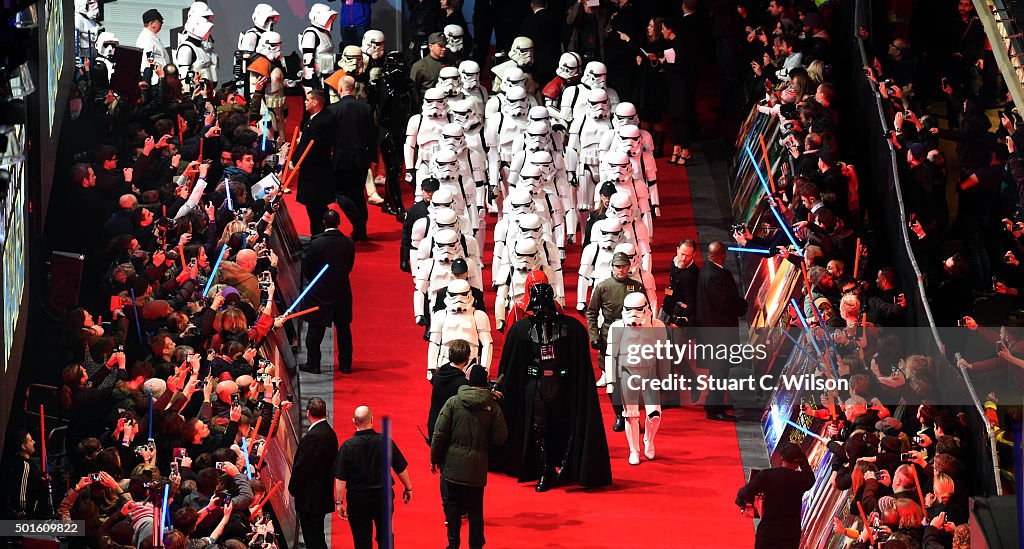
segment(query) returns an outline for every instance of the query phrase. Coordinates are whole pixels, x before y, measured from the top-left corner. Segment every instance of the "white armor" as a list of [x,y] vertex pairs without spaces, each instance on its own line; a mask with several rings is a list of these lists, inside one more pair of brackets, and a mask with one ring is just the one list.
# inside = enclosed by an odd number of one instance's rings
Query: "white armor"
[[530,167],[534,167],[540,174],[540,189],[549,200],[552,205],[552,222],[555,227],[555,241],[564,256],[565,245],[567,238],[572,238],[576,233],[576,215],[571,188],[568,182],[565,169],[561,161],[561,154],[556,156],[546,150],[535,150],[527,153],[523,171]]
[[[284,70],[280,63],[281,55],[281,35],[274,31],[266,31],[261,35],[257,46],[256,53],[266,58],[270,63],[270,71],[263,89],[262,102],[260,110],[262,127],[264,119],[269,123],[269,130],[268,139],[274,139],[283,130],[285,101],[284,88]],[[262,75],[250,70],[249,75],[250,89],[255,90],[256,82]]]
[[454,67],[443,67],[440,71],[435,88],[440,89],[445,95],[449,101],[461,99],[465,97],[462,90],[462,85],[460,73],[458,69]]
[[[525,294],[525,283],[527,275],[533,270],[542,270],[549,281],[554,280],[555,274],[551,267],[543,262],[540,250],[537,245],[537,241],[530,239],[516,242],[512,255],[512,263],[502,267],[502,271],[495,276],[498,281],[495,303],[495,312],[496,324],[499,330],[504,329],[504,320],[513,304]],[[564,304],[564,296],[558,289],[553,286],[556,301],[560,304]]]
[[536,98],[528,92],[528,88],[529,82],[527,76],[522,70],[517,67],[512,67],[506,71],[505,77],[503,81],[503,86],[501,91],[496,90],[486,101],[484,112],[486,117],[502,111],[507,107],[507,92],[516,87],[522,88],[526,93],[527,108],[530,109],[537,105]]
[[448,285],[455,278],[451,271],[451,262],[455,259],[461,258],[465,259],[469,268],[468,272],[470,285],[482,290],[479,274],[479,266],[473,258],[466,258],[460,245],[458,232],[450,229],[446,229],[434,234],[434,249],[430,260],[421,261],[417,266],[415,273],[415,288],[413,293],[414,303],[414,315],[418,323],[423,322],[428,311],[427,306],[435,302],[438,291]]
[[304,87],[307,92],[316,87],[320,88],[322,79],[335,71],[335,58],[333,41],[331,35],[331,31],[338,14],[325,4],[317,3],[312,6],[308,15],[310,24],[299,36],[300,62],[300,76],[304,82]]
[[444,309],[433,313],[430,325],[428,357],[428,379],[432,377],[432,372],[448,361],[448,343],[459,338],[469,342],[471,351],[470,358],[478,360],[481,366],[489,370],[493,353],[493,348],[490,323],[487,314],[474,308],[471,286],[466,280],[457,279],[448,283]]
[[574,120],[570,131],[569,148],[574,150],[579,160],[577,171],[578,184],[577,191],[577,206],[582,211],[588,210],[595,202],[596,187],[603,182],[600,178],[600,140],[604,133],[612,127],[609,117],[609,101],[607,93],[599,88],[588,91],[585,115]]
[[592,237],[591,242],[583,249],[580,263],[577,290],[577,302],[576,309],[581,312],[586,309],[589,303],[589,295],[590,289],[611,276],[611,262],[616,246],[623,240],[622,224],[616,218],[607,218],[596,222],[592,231],[597,237]]
[[[646,225],[635,222],[634,208],[632,196],[624,191],[617,191],[610,199],[607,214],[609,218],[613,217],[619,220],[623,229],[623,241],[633,243],[641,258],[641,268],[649,271],[651,267],[651,258],[650,237]],[[591,240],[596,239],[597,231],[592,229]]]
[[260,38],[264,32],[271,31],[278,22],[280,18],[280,13],[275,10],[272,6],[264,3],[260,3],[254,8],[251,17],[254,26],[239,35],[238,46],[238,50],[246,52],[255,52],[257,46]]
[[510,230],[506,231],[504,241],[499,254],[495,254],[493,264],[493,282],[496,287],[500,282],[500,275],[505,267],[512,265],[513,261],[511,253],[515,248],[516,243],[523,241],[534,241],[540,253],[541,262],[549,266],[555,274],[555,279],[549,279],[549,283],[556,288],[556,293],[564,296],[564,286],[561,260],[558,250],[547,232],[550,228],[540,216],[532,213],[527,213],[515,217],[508,226]]
[[446,125],[442,128],[441,147],[454,151],[458,159],[464,187],[472,195],[467,202],[472,202],[475,209],[475,236],[482,250],[486,241],[486,155],[481,149],[468,147],[465,132],[460,124],[453,122]]
[[445,96],[442,91],[436,88],[430,88],[424,94],[424,99],[420,114],[411,116],[407,125],[406,138],[404,149],[404,163],[406,170],[406,180],[410,183],[415,183],[415,195],[418,200],[423,195],[419,184],[427,177],[431,158],[439,145],[443,127],[449,122],[448,110]]
[[114,64],[113,60],[116,47],[119,43],[117,38],[112,32],[104,31],[97,36],[95,44],[97,57],[96,58],[96,63],[103,66],[106,70],[108,79],[113,75],[114,68]]
[[364,61],[369,61],[369,59],[378,60],[385,54],[385,34],[381,31],[372,29],[366,31],[362,38],[361,49],[365,57]]
[[413,272],[420,261],[428,259],[434,248],[434,236],[441,230],[449,229],[457,231],[460,236],[459,242],[465,257],[473,258],[478,265],[482,265],[482,250],[472,235],[472,228],[467,218],[458,214],[451,207],[442,207],[430,213],[427,217],[417,220],[413,227],[412,234],[412,241],[415,252],[410,254],[410,265]]
[[[524,191],[529,194],[534,204],[533,211],[551,224],[552,234],[558,243],[558,235],[563,231],[561,224],[564,220],[564,214],[561,210],[561,204],[556,194],[545,192],[542,181],[543,176],[538,166],[531,164],[525,164],[516,186],[511,188],[512,195],[519,191]],[[515,208],[516,205],[511,195],[502,203],[503,211]]]
[[649,234],[653,234],[653,222],[651,216],[651,203],[647,185],[643,180],[638,179],[638,175],[635,171],[635,166],[639,164],[625,152],[618,150],[612,150],[604,155],[601,170],[602,181],[612,181],[615,185],[617,192],[623,192],[630,195],[633,205],[633,214],[638,215],[646,226]]
[[75,0],[75,28],[77,35],[77,50],[76,55],[83,60],[91,58],[100,53],[95,50],[99,47],[96,43],[100,34],[105,30],[103,25],[99,22],[100,10],[98,0]]
[[471,226],[475,228],[478,224],[478,209],[476,203],[476,185],[468,168],[461,163],[456,151],[443,146],[443,142],[432,157],[430,165],[430,175],[439,181],[442,189],[446,189],[450,191],[455,199],[455,209],[460,215],[464,215],[470,220]]
[[619,104],[619,96],[615,90],[606,87],[607,67],[599,61],[591,61],[586,66],[579,84],[566,87],[563,91],[560,102],[561,118],[567,126],[571,126],[575,119],[582,116],[587,107],[586,100],[590,91],[596,89],[606,90],[611,110]]
[[494,233],[493,268],[492,272],[496,272],[498,266],[507,253],[507,248],[519,238],[521,230],[521,217],[529,215],[536,215],[541,222],[541,237],[546,238],[553,241],[553,231],[549,220],[544,216],[538,214],[538,204],[530,193],[524,190],[517,190],[512,192],[508,198],[504,214],[496,223]]
[[[185,27],[186,32],[181,37],[182,40],[187,39],[189,34],[188,30],[189,22],[193,20],[205,20],[209,22],[212,28],[214,17],[214,13],[205,2],[198,1],[191,4],[186,16]],[[208,32],[207,35],[202,41],[202,47],[206,56],[210,61],[210,67],[209,74],[213,76],[209,79],[204,74],[203,78],[216,83],[219,64],[219,57],[216,51],[213,37]]]
[[556,69],[556,75],[568,81],[572,81],[580,76],[581,57],[576,52],[565,52],[560,56],[558,66]]
[[476,61],[470,60],[465,60],[460,63],[458,69],[461,78],[462,90],[465,98],[471,100],[471,106],[479,118],[485,115],[485,106],[488,101],[488,93],[486,89],[480,85],[480,74],[481,70],[479,65]]
[[358,46],[352,45],[348,45],[343,50],[338,63],[338,67],[345,71],[349,75],[356,75],[362,73],[364,68],[363,59],[363,52]]
[[[471,106],[471,101],[467,99],[454,101],[449,104],[452,123],[459,125],[463,131],[463,137],[472,166],[470,170],[475,173],[478,168],[482,170],[484,179],[478,182],[476,203],[483,209],[488,202],[487,193],[487,176],[488,172],[487,157],[487,152],[484,148],[484,136],[485,128],[483,123]],[[481,211],[480,230],[485,231],[486,217]]]
[[508,196],[508,190],[507,169],[511,162],[514,152],[514,144],[517,136],[525,130],[528,124],[528,109],[525,90],[520,87],[513,87],[506,91],[506,101],[502,111],[487,117],[485,128],[485,141],[488,146],[488,167],[489,185],[494,189],[497,196]]
[[214,24],[205,18],[198,17],[190,19],[185,22],[183,38],[175,53],[174,63],[187,74],[182,79],[182,83],[189,86],[192,82],[191,75],[197,74],[204,80],[210,82],[216,82],[216,72],[215,59],[205,48],[204,43],[209,37]]
[[464,30],[460,25],[450,24],[443,27],[443,33],[446,39],[447,45],[447,50],[453,53],[457,54],[463,50],[464,46]]
[[[492,72],[494,76],[492,87],[493,91],[499,92],[506,88],[505,80],[507,72],[512,69],[517,68],[527,72],[534,61],[534,43],[530,38],[522,36],[515,38],[508,54],[508,60],[492,68]],[[534,92],[530,88],[535,86],[531,79],[527,76],[528,83],[524,85],[528,92]]]
[[[652,151],[645,149],[643,141],[643,132],[635,125],[630,124],[617,128],[616,133],[616,143],[612,146],[621,151],[626,152],[632,165],[634,182],[639,200],[644,191],[648,195],[649,209],[656,216],[660,214],[659,207],[660,202],[657,184],[657,167]],[[653,234],[653,218],[650,214],[644,219]]]

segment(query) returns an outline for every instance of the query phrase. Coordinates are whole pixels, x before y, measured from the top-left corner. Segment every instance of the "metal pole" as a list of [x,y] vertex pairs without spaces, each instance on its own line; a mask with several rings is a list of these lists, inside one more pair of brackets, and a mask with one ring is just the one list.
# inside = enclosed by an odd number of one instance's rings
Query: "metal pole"
[[382,420],[383,468],[381,472],[383,479],[382,483],[384,512],[383,517],[384,540],[383,549],[393,549],[394,544],[393,535],[393,520],[394,500],[392,484],[391,471],[392,456],[391,449],[391,421],[389,416],[384,416]]

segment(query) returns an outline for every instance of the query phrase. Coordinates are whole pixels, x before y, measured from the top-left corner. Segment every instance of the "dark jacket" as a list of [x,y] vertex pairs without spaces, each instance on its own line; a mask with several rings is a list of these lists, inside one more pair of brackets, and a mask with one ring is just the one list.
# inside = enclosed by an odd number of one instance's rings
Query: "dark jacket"
[[542,85],[554,78],[561,50],[561,36],[564,13],[559,13],[553,8],[544,8],[526,16],[521,23],[519,35],[529,37],[534,42],[534,62],[532,72],[535,81]]
[[500,446],[506,441],[509,432],[501,409],[493,399],[489,389],[465,386],[459,388],[457,395],[449,399],[442,408],[436,422],[435,431],[431,445],[431,463],[441,465],[441,475],[448,482],[481,488],[486,485],[488,466],[488,450],[491,445]]
[[334,508],[334,497],[333,466],[338,453],[339,442],[335,433],[328,421],[323,421],[310,428],[300,441],[294,458],[291,476],[288,487],[289,492],[295,499],[295,509],[300,512],[329,514]]
[[332,202],[335,197],[335,186],[332,182],[333,168],[332,149],[336,139],[334,123],[330,112],[325,110],[303,122],[301,139],[296,144],[295,162],[312,140],[313,145],[305,159],[297,176],[298,187],[296,197],[298,202],[305,205],[312,205]]
[[448,363],[444,363],[435,373],[431,381],[432,387],[430,408],[428,413],[427,436],[432,437],[438,414],[447,401],[458,393],[459,388],[469,383],[463,370]]
[[696,301],[697,307],[695,318],[698,326],[707,327],[738,327],[738,317],[745,315],[747,311],[747,302],[740,294],[732,275],[729,271],[708,260],[701,269],[698,276]]
[[[375,162],[377,158],[377,143],[378,131],[374,123],[372,108],[368,104],[350,95],[343,97],[328,108],[336,131],[333,156],[334,171],[353,172],[364,176],[371,162]],[[360,186],[364,183],[362,178],[357,178]],[[343,183],[339,180],[335,180],[339,184]]]

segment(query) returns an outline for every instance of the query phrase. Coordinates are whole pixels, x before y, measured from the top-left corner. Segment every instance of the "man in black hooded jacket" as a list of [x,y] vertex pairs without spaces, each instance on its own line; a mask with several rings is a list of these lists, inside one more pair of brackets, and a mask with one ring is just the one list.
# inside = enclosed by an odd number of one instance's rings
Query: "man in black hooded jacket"
[[438,368],[431,380],[432,387],[430,408],[428,414],[427,429],[428,445],[432,439],[435,423],[440,410],[449,399],[457,394],[460,387],[468,383],[466,372],[471,353],[469,341],[457,339],[448,343],[448,356],[449,362]]

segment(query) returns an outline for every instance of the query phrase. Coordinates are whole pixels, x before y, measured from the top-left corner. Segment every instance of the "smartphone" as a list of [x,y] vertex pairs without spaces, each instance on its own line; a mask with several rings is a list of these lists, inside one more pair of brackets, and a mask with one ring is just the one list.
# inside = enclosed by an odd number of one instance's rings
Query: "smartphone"
[[907,452],[909,453],[901,453],[900,456],[900,461],[907,462],[909,462],[915,459],[915,455],[912,453]]
[[238,406],[239,404],[239,394],[234,392],[231,396],[231,402],[232,406]]
[[226,462],[220,461],[222,462],[216,462],[215,465],[215,469],[219,471],[220,471],[224,470],[224,466],[228,463]]
[[172,454],[175,460],[181,460],[187,457],[187,449],[179,447],[173,449]]
[[99,482],[100,480],[100,473],[91,473],[89,477],[91,482]]
[[1000,351],[1005,351],[1006,347],[1004,342],[1000,340],[996,342],[997,348],[997,352]]
[[180,469],[179,462],[175,460],[170,463],[170,473],[171,475],[180,476]]
[[189,262],[189,269],[195,268],[197,265],[197,258],[193,257]]

